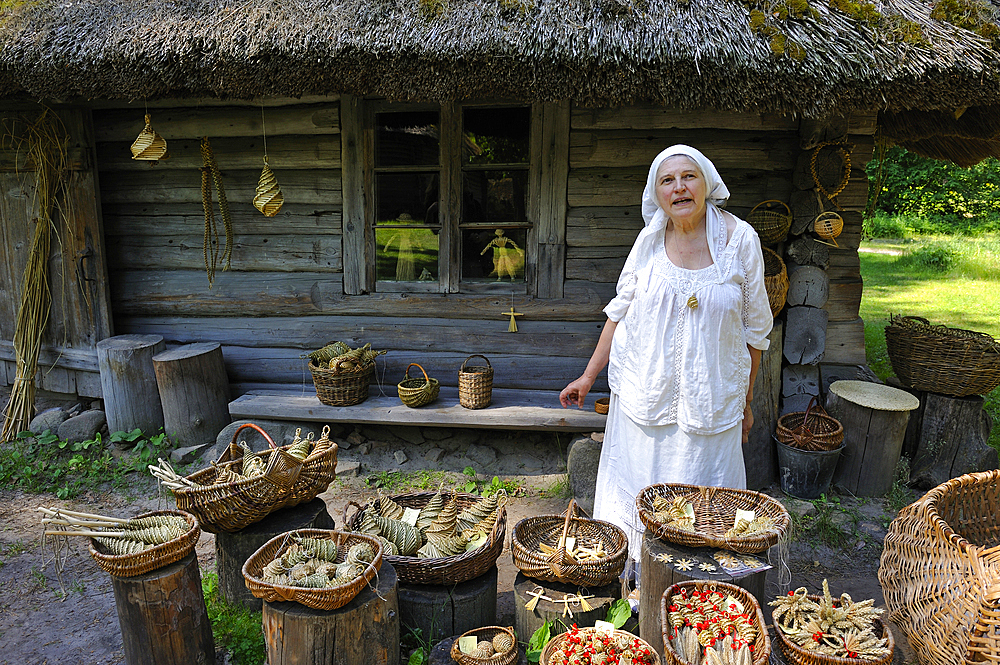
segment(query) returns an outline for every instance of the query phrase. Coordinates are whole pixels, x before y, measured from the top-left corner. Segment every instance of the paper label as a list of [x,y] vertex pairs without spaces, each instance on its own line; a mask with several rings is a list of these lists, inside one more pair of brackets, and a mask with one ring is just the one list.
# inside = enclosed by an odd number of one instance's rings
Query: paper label
[[736,514],[734,523],[734,527],[741,519],[745,519],[748,523],[753,521],[755,518],[755,512],[740,509],[736,509]]
[[410,525],[414,527],[420,512],[418,509],[408,507],[404,508],[404,512],[401,521]]
[[476,649],[478,642],[478,638],[475,636],[464,636],[459,638],[459,648],[462,653],[467,654],[472,654]]
[[610,636],[614,632],[615,628],[613,623],[601,620],[596,620],[594,626],[594,627],[598,633],[606,633]]
[[685,503],[684,508],[684,514],[691,519],[695,519],[695,514],[693,506],[691,503]]
[[567,551],[574,549],[575,543],[575,537],[571,536],[568,536],[565,541],[565,547]]
[[742,614],[744,610],[744,606],[734,596],[730,595],[725,600],[724,606],[727,611],[733,614]]

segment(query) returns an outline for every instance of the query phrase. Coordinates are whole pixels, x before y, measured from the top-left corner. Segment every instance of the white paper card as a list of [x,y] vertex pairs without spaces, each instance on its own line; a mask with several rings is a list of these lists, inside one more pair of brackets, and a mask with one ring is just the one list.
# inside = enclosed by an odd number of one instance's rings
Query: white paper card
[[613,623],[601,620],[596,620],[594,626],[597,633],[606,633],[610,636],[614,632],[615,628]]
[[575,545],[575,537],[571,536],[568,536],[565,541],[565,546],[566,550],[573,550]]
[[474,652],[478,643],[478,640],[476,636],[464,636],[459,638],[459,648],[462,653],[469,654]]
[[736,515],[734,523],[734,527],[741,519],[745,519],[748,522],[752,522],[755,518],[755,512],[740,509],[736,509]]
[[415,526],[420,511],[417,509],[408,507],[404,508],[404,512],[401,521],[405,522],[411,526]]
[[742,614],[744,610],[744,606],[734,596],[730,595],[726,598],[724,605],[725,610],[734,614]]

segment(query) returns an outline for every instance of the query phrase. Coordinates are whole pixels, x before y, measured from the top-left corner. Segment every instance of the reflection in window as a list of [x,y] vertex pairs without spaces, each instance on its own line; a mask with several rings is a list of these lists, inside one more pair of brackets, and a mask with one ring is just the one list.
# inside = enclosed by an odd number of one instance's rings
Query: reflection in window
[[514,108],[482,108],[472,107],[464,109],[463,118],[465,139],[463,149],[466,164],[529,164],[530,109],[526,107]]
[[483,171],[477,170],[463,172],[463,198],[462,221],[471,223],[480,222],[527,222],[527,198],[528,170],[506,171]]
[[496,281],[523,282],[525,275],[525,250],[527,230],[523,228],[479,228],[464,230],[462,236],[462,252],[463,256],[462,273],[462,280]]
[[413,165],[437,165],[439,161],[440,149],[439,150],[440,134],[438,113],[433,111],[426,112],[397,112],[376,114],[376,134],[375,139],[376,167],[406,166]]
[[[400,281],[404,282],[423,281],[436,281],[438,277],[438,257],[439,241],[438,230],[424,227],[404,213],[397,221],[398,226],[380,226],[375,230],[376,244],[376,279],[382,281]],[[408,228],[402,225],[410,221],[419,228]]]
[[382,173],[376,175],[376,225],[392,223],[402,215],[408,215],[410,220],[436,226],[438,222],[439,181],[440,177],[438,172],[430,173]]

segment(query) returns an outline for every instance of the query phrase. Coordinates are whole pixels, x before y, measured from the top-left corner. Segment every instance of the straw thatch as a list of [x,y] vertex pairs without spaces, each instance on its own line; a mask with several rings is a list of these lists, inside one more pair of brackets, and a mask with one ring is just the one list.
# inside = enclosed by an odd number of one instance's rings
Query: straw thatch
[[883,113],[879,122],[884,136],[891,141],[908,149],[926,156],[942,159],[948,159],[964,167],[970,166],[989,156],[1000,156],[1000,104],[958,110],[954,112],[913,110],[896,113]]
[[191,96],[235,98],[353,93],[400,99],[445,100],[481,97],[526,100],[572,99],[582,104],[611,106],[648,101],[690,109],[707,107],[741,111],[796,113],[812,117],[858,109],[949,109],[1000,102],[1000,56],[988,41],[968,31],[929,18],[930,5],[916,0],[888,0],[878,5],[882,14],[912,21],[923,30],[923,45],[893,41],[822,3],[815,3],[817,19],[785,20],[778,27],[804,50],[804,60],[773,53],[767,36],[750,29],[748,6],[727,0],[528,0],[181,0],[150,2],[131,0],[28,0],[12,9],[0,10],[0,96],[70,100],[101,98],[130,99]]

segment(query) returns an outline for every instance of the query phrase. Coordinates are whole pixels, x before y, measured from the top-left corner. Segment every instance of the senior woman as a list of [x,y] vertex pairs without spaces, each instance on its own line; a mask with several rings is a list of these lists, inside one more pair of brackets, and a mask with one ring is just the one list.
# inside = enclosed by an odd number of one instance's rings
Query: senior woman
[[761,352],[768,348],[772,319],[763,280],[763,260],[759,239],[750,225],[722,209],[730,195],[716,168],[699,150],[677,144],[660,153],[652,162],[642,200],[643,229],[638,235],[618,281],[616,297],[604,309],[608,319],[585,372],[560,393],[561,406],[582,405],[599,372],[607,365],[612,396],[597,478],[594,516],[621,526],[629,537],[629,558],[638,562],[643,529],[634,501],[643,487],[657,483],[678,483],[739,488],[747,487],[742,446],[754,421],[750,405]]

